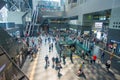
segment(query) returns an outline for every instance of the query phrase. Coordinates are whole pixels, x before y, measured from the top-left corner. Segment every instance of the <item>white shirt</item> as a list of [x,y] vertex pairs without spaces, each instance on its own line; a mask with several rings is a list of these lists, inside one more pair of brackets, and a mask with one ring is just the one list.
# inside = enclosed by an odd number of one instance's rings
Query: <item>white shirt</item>
[[111,60],[109,60],[108,59],[107,64],[111,64]]

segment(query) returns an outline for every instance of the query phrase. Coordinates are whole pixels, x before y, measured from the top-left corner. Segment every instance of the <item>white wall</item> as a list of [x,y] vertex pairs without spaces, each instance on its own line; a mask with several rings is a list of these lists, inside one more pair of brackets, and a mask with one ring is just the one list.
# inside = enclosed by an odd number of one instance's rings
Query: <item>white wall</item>
[[120,29],[119,25],[120,27],[120,7],[118,7],[113,9],[112,10],[111,15],[109,28],[112,29]]
[[14,11],[16,12],[10,11],[8,11],[7,14],[7,22],[15,22],[15,24],[22,24],[22,16],[26,13],[24,12],[20,12]]
[[79,16],[79,20],[81,20],[78,22],[82,23],[83,18],[82,20],[83,16],[82,15],[84,14],[96,12],[105,10],[110,9],[114,7],[116,7],[120,6],[120,0],[88,0],[82,4],[80,4],[77,6],[71,9],[70,8],[71,4],[67,5],[67,6],[69,10],[67,10],[67,17],[74,16],[78,15]]
[[70,16],[74,15],[72,16],[77,15],[82,13],[83,14],[94,12],[95,12],[108,9],[111,9],[113,1],[114,0],[108,0],[110,1],[106,0],[90,0],[88,1],[73,8],[69,10],[68,9],[68,14],[66,15]]

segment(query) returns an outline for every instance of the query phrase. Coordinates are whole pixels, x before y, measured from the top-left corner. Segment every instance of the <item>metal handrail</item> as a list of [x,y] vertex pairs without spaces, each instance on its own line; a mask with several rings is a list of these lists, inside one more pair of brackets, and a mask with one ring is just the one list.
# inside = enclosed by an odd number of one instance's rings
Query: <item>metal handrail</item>
[[37,11],[36,9],[35,12],[32,23],[33,23],[31,32],[31,36],[33,34],[34,26],[35,22],[36,24],[36,19]]
[[17,80],[23,80],[23,78],[21,77],[25,76],[23,77],[27,79],[24,80],[29,80],[29,79],[21,70],[11,58],[1,45],[0,46],[1,51],[6,55],[6,57],[11,61],[9,62],[13,62],[12,63],[23,75],[24,76],[20,77],[21,78]]
[[35,11],[33,11],[32,16],[32,20],[29,27],[28,31],[28,35],[30,35],[31,28],[33,24],[34,15]]

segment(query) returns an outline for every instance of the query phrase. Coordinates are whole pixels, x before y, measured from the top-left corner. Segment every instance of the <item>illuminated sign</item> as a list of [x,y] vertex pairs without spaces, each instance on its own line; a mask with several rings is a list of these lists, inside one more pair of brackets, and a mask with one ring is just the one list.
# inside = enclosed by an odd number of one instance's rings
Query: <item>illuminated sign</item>
[[70,19],[69,24],[72,24],[77,25],[78,21],[79,20],[71,20]]
[[95,28],[102,28],[103,24],[103,22],[95,22]]

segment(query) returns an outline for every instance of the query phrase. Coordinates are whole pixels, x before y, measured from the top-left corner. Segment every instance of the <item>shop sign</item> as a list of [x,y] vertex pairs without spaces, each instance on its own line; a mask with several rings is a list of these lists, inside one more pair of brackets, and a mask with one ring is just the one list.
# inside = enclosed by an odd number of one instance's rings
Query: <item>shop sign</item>
[[103,22],[95,22],[95,28],[100,28],[101,29],[103,25]]

